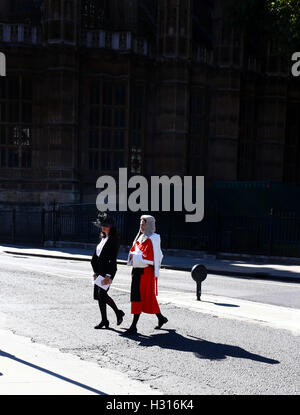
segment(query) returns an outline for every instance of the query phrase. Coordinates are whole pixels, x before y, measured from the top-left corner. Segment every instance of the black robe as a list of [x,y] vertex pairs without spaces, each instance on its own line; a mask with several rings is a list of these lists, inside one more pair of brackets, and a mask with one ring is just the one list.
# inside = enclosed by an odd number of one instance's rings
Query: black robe
[[[117,271],[117,258],[119,247],[119,243],[117,239],[113,237],[108,237],[107,241],[103,247],[99,257],[98,257],[95,249],[91,262],[92,267],[94,272],[97,276],[100,275],[104,277],[106,274],[110,274],[110,278],[113,279]],[[94,284],[94,299],[98,301],[98,287]]]

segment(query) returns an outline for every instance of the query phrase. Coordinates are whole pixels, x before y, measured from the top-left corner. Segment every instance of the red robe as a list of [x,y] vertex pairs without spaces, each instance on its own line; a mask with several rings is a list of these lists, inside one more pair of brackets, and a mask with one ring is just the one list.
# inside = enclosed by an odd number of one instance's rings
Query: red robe
[[[154,273],[154,268],[151,264],[145,268],[142,268],[143,272],[140,278],[139,290],[140,294],[140,301],[131,301],[131,314],[139,314],[142,312],[151,314],[155,314],[160,313],[160,309],[156,298],[157,294],[157,279]],[[152,242],[149,237],[145,242],[141,243],[137,241],[133,247],[131,248],[130,252],[134,252],[136,245],[142,252],[142,256],[144,260],[154,261],[154,256]]]

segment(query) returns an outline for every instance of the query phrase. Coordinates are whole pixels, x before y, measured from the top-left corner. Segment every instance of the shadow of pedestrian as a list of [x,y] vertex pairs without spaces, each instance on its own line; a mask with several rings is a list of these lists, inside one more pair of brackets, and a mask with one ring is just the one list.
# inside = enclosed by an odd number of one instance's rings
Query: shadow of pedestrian
[[185,337],[179,334],[173,329],[165,329],[166,333],[152,335],[147,337],[143,336],[132,337],[133,340],[138,341],[140,346],[147,347],[159,346],[163,349],[177,350],[178,351],[192,353],[197,357],[201,359],[218,360],[223,360],[229,357],[248,359],[259,362],[269,364],[276,364],[280,363],[279,361],[265,357],[249,352],[241,347],[207,341],[193,336],[189,336],[190,338]]
[[226,307],[241,307],[238,305],[234,304],[218,303],[210,301],[205,301],[201,300],[202,303],[211,303],[219,306]]
[[54,372],[34,364],[28,362],[24,360],[20,359],[15,356],[0,350],[0,357],[5,357],[13,360],[17,362],[25,365],[59,379],[72,384],[81,388],[82,388],[99,395],[107,395],[107,394],[101,391],[81,383],[66,377]]

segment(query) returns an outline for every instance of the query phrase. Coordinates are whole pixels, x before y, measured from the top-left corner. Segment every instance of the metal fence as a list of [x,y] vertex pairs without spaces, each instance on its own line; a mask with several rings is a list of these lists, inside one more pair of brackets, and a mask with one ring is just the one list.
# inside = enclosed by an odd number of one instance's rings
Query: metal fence
[[[153,212],[157,222],[157,231],[161,236],[163,249],[175,249],[198,250],[214,253],[220,252],[241,253],[260,255],[300,257],[300,215],[293,212],[279,211],[272,211],[269,215],[261,216],[238,216],[229,215],[215,208],[207,209],[203,221],[199,223],[185,223],[184,213],[170,212]],[[92,224],[98,214],[95,205],[57,205],[50,209],[43,209],[39,207],[28,207],[20,206],[0,208],[0,243],[42,245],[47,241],[67,241],[74,242],[95,243],[98,239],[99,230]],[[130,245],[138,231],[141,212],[111,212],[115,219],[120,236],[121,244]]]

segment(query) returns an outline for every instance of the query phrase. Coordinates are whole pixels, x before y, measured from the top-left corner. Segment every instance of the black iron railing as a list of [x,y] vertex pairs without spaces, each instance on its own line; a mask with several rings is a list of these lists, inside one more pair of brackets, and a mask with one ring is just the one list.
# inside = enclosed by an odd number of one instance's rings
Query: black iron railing
[[[240,253],[260,255],[300,257],[300,215],[293,212],[271,210],[268,216],[237,216],[228,215],[213,208],[206,210],[204,220],[198,223],[185,223],[184,213],[178,212],[153,212],[157,222],[157,231],[161,236],[163,249],[172,249],[199,250],[213,253],[222,252]],[[97,211],[95,205],[57,205],[49,209],[45,209],[38,207],[11,207],[0,208],[0,243],[18,243],[36,245],[43,245],[45,241],[67,241],[74,242],[95,243],[98,239],[99,230],[91,222],[96,219]],[[121,244],[130,245],[138,231],[141,212],[111,212],[115,219],[120,236]]]

